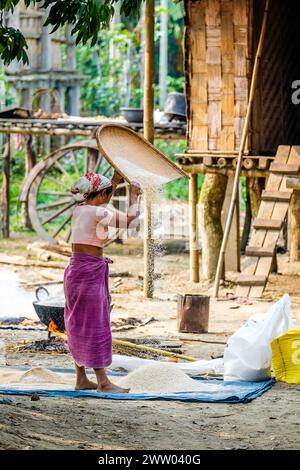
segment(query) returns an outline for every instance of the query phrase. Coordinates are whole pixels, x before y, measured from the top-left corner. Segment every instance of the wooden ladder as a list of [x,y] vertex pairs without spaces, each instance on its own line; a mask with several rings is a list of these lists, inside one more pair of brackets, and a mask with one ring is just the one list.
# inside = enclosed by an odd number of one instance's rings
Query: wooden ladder
[[241,274],[238,279],[238,285],[236,295],[243,297],[261,297],[265,288],[271,269],[273,260],[276,255],[276,245],[288,210],[292,195],[293,190],[286,187],[287,177],[291,175],[299,175],[300,165],[300,147],[279,146],[274,161],[270,167],[270,173],[265,190],[262,194],[262,198],[257,217],[253,222],[253,231],[246,252],[247,257]]

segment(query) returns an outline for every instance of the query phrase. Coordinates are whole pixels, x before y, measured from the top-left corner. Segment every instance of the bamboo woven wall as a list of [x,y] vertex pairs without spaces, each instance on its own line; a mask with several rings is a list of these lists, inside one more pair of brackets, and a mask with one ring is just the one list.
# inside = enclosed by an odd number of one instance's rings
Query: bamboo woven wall
[[[291,85],[293,81],[300,79],[300,32],[296,19],[300,17],[300,0],[291,0],[287,3],[280,0],[271,0],[268,23],[262,57],[260,65],[258,84],[255,97],[252,125],[253,130],[252,137],[252,147],[254,152],[261,153],[275,153],[278,145],[286,145],[299,144],[300,133],[298,127],[299,118],[296,107],[292,103],[291,98],[292,92]],[[253,50],[257,47],[258,38],[261,24],[263,1],[255,0],[253,6],[254,19],[253,24]]]
[[[190,148],[201,151],[218,150],[238,150],[246,111],[252,66],[260,32],[263,9],[265,2],[261,0],[185,0],[186,18],[185,48],[186,70],[186,90],[188,105],[188,139]],[[286,2],[279,0],[271,0],[267,29],[259,73],[258,86],[256,90],[248,148],[258,154],[275,153],[279,145],[300,144],[300,114],[291,101],[292,90],[291,85],[293,81],[300,79],[300,31],[296,19],[300,17],[300,0],[290,0]]]
[[250,0],[185,0],[186,24],[185,42],[186,58],[186,90],[188,105],[188,135],[189,147],[200,151],[215,150],[233,150],[238,148],[240,142],[248,98],[249,82],[249,36]]

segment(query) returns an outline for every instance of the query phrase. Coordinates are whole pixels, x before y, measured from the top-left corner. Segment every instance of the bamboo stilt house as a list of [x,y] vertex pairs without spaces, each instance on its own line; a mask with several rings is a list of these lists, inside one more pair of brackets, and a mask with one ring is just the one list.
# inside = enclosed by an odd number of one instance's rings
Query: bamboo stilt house
[[[185,0],[185,64],[188,128],[187,132],[188,144],[185,155],[177,156],[184,169],[192,174],[206,173],[199,201],[201,208],[200,222],[203,234],[202,261],[202,277],[210,280],[214,278],[222,236],[222,218],[226,212],[227,200],[232,184],[236,158],[240,143],[249,97],[249,91],[254,60],[260,33],[265,2],[260,0]],[[260,64],[258,82],[254,98],[250,130],[246,145],[243,173],[247,178],[247,190],[249,197],[249,212],[255,217],[259,206],[261,193],[269,174],[270,163],[280,145],[300,145],[300,116],[298,108],[292,100],[294,82],[300,79],[300,32],[296,22],[300,12],[300,2],[296,0],[285,2],[281,0],[271,0],[266,32]],[[295,211],[299,215],[299,192],[294,190],[289,219],[290,249],[294,259],[300,259],[300,217],[295,217]],[[238,268],[238,258],[240,234],[238,221],[232,229],[231,242],[228,248],[227,269]],[[191,278],[197,280],[198,258],[191,250]],[[190,189],[195,195],[196,177],[190,181]],[[192,241],[196,234],[191,234]]]

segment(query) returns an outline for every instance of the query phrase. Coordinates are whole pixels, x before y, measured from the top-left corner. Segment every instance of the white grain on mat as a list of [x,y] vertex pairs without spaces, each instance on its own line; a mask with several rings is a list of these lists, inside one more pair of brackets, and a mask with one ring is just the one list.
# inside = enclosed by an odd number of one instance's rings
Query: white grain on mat
[[57,374],[46,369],[41,367],[36,367],[29,370],[22,374],[23,375],[19,378],[19,382],[26,383],[38,384],[43,383],[61,383],[62,381],[61,377]]
[[184,392],[190,392],[201,391],[211,389],[206,384],[200,383],[190,377],[183,372],[172,365],[150,365],[139,367],[125,377],[118,381],[118,385],[126,388],[130,388],[130,393],[161,393]]

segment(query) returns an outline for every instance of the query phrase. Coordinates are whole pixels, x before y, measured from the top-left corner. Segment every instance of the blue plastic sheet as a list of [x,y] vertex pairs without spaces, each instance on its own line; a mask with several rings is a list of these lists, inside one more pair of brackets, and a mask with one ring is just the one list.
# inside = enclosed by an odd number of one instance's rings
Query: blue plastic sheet
[[261,382],[226,382],[219,380],[211,380],[205,379],[205,383],[214,385],[214,390],[205,392],[182,392],[163,394],[135,393],[122,394],[98,393],[94,391],[49,390],[43,389],[27,389],[4,387],[0,388],[0,394],[5,395],[31,395],[36,393],[40,396],[50,397],[81,398],[107,399],[118,400],[154,400],[171,401],[175,400],[189,402],[232,403],[247,403],[262,395],[266,391],[271,388],[275,381],[274,379]]

